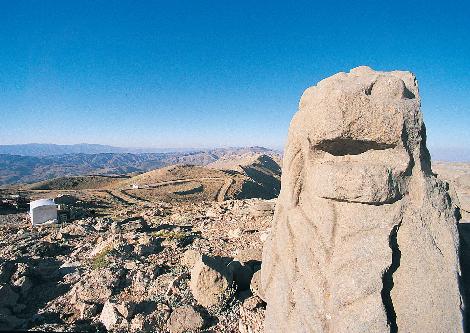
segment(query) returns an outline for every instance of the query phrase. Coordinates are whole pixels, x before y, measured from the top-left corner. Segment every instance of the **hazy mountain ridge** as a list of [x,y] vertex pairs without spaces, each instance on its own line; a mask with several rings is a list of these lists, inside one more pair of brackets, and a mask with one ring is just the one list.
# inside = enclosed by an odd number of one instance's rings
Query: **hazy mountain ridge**
[[86,175],[90,174],[97,175],[119,175],[144,172],[165,166],[177,164],[207,165],[223,157],[240,155],[249,151],[276,156],[280,153],[261,147],[251,148],[228,148],[214,149],[205,151],[189,152],[145,153],[99,153],[95,154],[73,153],[59,155],[37,156],[28,156],[4,154],[0,154],[0,185],[6,185],[22,183],[32,183],[59,177]]
[[119,147],[107,145],[82,143],[70,145],[49,144],[29,143],[26,144],[0,145],[0,154],[28,156],[44,156],[70,154],[90,154],[113,153],[131,153],[135,154],[146,153],[157,153],[180,152],[188,152],[195,151],[198,149],[190,148],[139,148]]

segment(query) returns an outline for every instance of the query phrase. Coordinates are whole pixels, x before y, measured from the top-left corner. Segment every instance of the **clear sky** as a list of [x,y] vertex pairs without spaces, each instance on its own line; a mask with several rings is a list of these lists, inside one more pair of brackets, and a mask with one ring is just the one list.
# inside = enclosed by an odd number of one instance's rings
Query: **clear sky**
[[367,65],[379,70],[412,70],[418,77],[430,147],[460,149],[468,148],[470,143],[470,7],[467,1],[241,1],[193,1],[96,1],[0,0],[0,144],[28,143],[32,142],[67,144],[85,142],[122,146],[169,147],[209,147],[259,145],[278,148],[283,146],[289,123],[304,89],[325,77],[361,65]]

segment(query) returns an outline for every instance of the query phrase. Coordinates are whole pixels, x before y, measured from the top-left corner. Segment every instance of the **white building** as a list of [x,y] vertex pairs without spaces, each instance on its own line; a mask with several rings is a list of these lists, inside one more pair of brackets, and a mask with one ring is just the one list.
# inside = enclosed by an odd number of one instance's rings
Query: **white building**
[[41,224],[53,220],[57,221],[57,206],[52,199],[41,199],[30,202],[30,216],[33,225]]

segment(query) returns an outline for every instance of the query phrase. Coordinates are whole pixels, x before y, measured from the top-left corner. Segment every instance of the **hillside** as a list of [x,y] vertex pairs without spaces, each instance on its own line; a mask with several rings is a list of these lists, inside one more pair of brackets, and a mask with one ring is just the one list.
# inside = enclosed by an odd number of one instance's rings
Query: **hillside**
[[28,193],[32,196],[45,197],[66,194],[77,196],[94,197],[91,201],[101,200],[117,202],[127,206],[137,204],[146,204],[152,202],[173,202],[222,201],[232,199],[242,199],[253,198],[272,199],[278,196],[280,189],[280,183],[281,169],[274,159],[267,155],[258,155],[257,157],[239,166],[239,170],[218,169],[188,164],[171,165],[133,176],[114,176],[92,175],[60,177],[31,184],[19,185],[10,187],[11,191],[17,190]]
[[0,185],[4,185],[22,183],[32,183],[64,176],[74,176],[90,174],[119,175],[134,172],[141,172],[160,167],[165,164],[164,160],[166,156],[165,154],[126,154],[103,153],[101,154],[69,154],[40,157],[30,156],[8,155],[0,155]]
[[88,175],[90,176],[76,176],[56,178],[32,184],[23,188],[33,190],[74,190],[93,189],[97,189],[106,187],[128,177],[112,176]]
[[224,170],[185,164],[166,167],[145,173],[117,182],[112,183],[113,193],[116,196],[130,197],[137,200],[148,201],[156,200],[167,201],[195,201],[206,200],[223,201],[229,199],[258,198],[269,199],[277,197],[280,189],[280,166],[270,157],[266,155],[258,155],[258,157],[249,163],[242,165],[240,171],[230,170]]

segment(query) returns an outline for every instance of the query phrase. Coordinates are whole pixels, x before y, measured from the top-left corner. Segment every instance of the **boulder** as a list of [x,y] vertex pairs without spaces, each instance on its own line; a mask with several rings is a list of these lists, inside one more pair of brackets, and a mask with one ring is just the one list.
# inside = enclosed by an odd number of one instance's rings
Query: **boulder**
[[80,317],[83,320],[87,320],[93,317],[98,314],[98,308],[97,304],[87,303],[83,302],[79,302],[75,304],[76,309],[79,311]]
[[108,269],[93,270],[84,275],[72,288],[69,293],[71,303],[74,304],[79,301],[87,303],[95,303],[102,304],[111,296],[112,296],[117,286],[118,286],[125,271],[121,269],[114,269],[106,268]]
[[134,315],[135,311],[136,305],[134,302],[124,301],[125,302],[118,303],[116,306],[117,311],[125,318],[128,319]]
[[254,295],[259,297],[260,299],[265,300],[264,292],[262,291],[261,286],[261,270],[257,270],[253,275],[250,285],[250,289],[253,294]]
[[183,253],[183,255],[180,261],[181,265],[186,266],[184,267],[192,268],[195,264],[200,258],[201,256],[200,252],[197,251],[193,249],[189,249]]
[[199,312],[189,305],[185,305],[176,308],[171,314],[169,318],[168,324],[168,328],[171,333],[180,333],[198,331],[203,328],[204,324],[204,319],[200,312]]
[[233,293],[232,284],[233,278],[231,272],[226,268],[225,264],[221,259],[210,257],[206,255],[202,255],[196,263],[191,271],[190,289],[194,297],[198,302],[198,303],[207,308],[223,306]]
[[120,322],[123,318],[120,314],[116,307],[116,304],[109,301],[109,300],[107,301],[106,301],[103,307],[101,314],[99,318],[100,322],[105,326],[108,331],[112,329],[115,325],[119,324]]
[[255,296],[253,296],[246,299],[242,304],[239,311],[239,333],[264,333],[264,326],[263,326],[265,307],[264,309],[264,304],[261,299]]
[[430,156],[426,146],[426,136],[416,78],[412,73],[403,71],[379,72],[366,67],[358,67],[347,73],[338,73],[307,89],[300,100],[299,109],[291,122],[283,161],[282,188],[277,202],[271,233],[264,246],[261,281],[267,303],[265,330],[270,332],[462,332],[462,305],[458,279],[460,270],[458,258],[459,242],[455,207],[447,191],[447,184],[436,178],[431,169]]
[[170,315],[170,308],[163,303],[158,303],[155,310],[148,314],[143,314],[139,313],[131,320],[130,327],[130,332],[162,332],[165,324],[168,320]]

